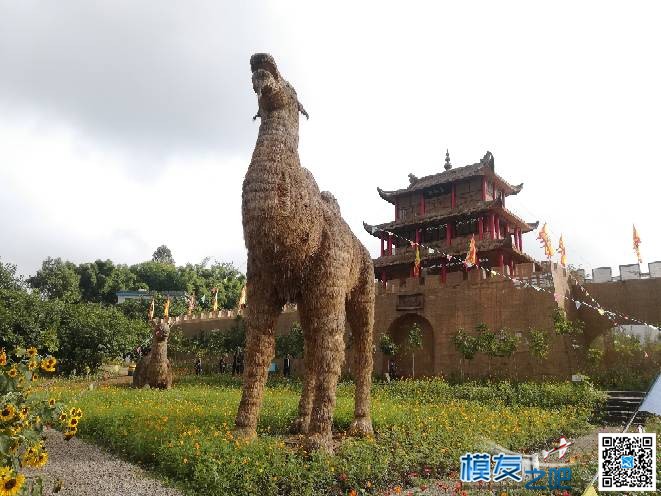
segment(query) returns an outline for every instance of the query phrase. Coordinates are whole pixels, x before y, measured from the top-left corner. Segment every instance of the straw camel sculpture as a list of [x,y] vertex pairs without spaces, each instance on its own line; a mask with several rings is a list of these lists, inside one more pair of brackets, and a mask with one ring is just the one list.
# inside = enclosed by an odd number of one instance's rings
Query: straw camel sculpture
[[153,330],[153,338],[150,352],[139,361],[134,372],[133,381],[133,385],[140,388],[148,385],[152,388],[167,389],[171,388],[173,379],[173,375],[170,363],[167,357],[167,347],[170,330],[169,325],[165,322],[156,323],[153,319],[150,323]]
[[355,341],[355,417],[349,432],[355,435],[371,435],[370,394],[372,366],[372,336],[374,313],[374,272],[371,257],[341,217],[338,204],[330,193],[320,191],[311,173],[300,165],[298,150],[299,112],[308,117],[292,86],[282,78],[272,57],[266,53],[251,56],[252,84],[258,99],[259,132],[250,164],[243,183],[242,207],[244,236],[248,252],[247,273],[248,289],[245,319],[247,332],[243,393],[236,419],[236,433],[245,438],[254,437],[269,365],[274,356],[275,326],[284,303],[297,302],[304,335],[305,380],[294,430],[306,436],[306,447],[332,450],[332,422],[336,399],[336,388],[344,357],[344,336],[346,321],[350,325]]

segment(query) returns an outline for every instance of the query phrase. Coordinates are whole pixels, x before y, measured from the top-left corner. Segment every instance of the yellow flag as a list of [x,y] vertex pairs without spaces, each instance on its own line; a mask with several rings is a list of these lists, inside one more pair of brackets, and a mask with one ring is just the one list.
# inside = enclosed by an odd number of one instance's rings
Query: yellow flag
[[149,320],[153,320],[155,312],[155,300],[152,298],[149,309],[148,314],[148,318]]
[[640,252],[640,246],[641,240],[637,232],[635,225],[633,227],[633,247],[637,257],[639,263],[642,263],[642,258]]
[[164,307],[164,317],[165,319],[169,318],[169,312],[170,302],[170,298],[168,297],[165,302]]
[[477,251],[474,237],[473,235],[469,244],[469,249],[464,263],[467,267],[471,267],[477,264]]
[[598,496],[598,494],[593,485],[594,484],[590,484],[582,494],[582,496]]
[[567,265],[566,262],[566,249],[564,243],[563,236],[561,235],[559,239],[559,245],[557,250],[559,254],[560,252],[561,258],[561,264],[563,267]]
[[213,310],[215,313],[218,309],[218,288],[213,288],[214,294],[213,306]]
[[537,239],[541,241],[541,245],[544,249],[546,257],[550,260],[554,254],[554,250],[551,241],[547,228],[547,224],[545,223],[539,233]]

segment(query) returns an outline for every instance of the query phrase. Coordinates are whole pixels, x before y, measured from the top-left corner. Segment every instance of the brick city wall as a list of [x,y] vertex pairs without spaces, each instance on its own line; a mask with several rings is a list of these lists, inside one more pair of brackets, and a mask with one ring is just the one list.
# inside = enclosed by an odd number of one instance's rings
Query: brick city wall
[[[466,274],[460,272],[448,273],[445,285],[437,275],[388,282],[386,288],[377,283],[374,337],[376,349],[374,371],[380,376],[387,370],[387,359],[378,348],[379,337],[385,333],[390,334],[401,349],[395,359],[397,373],[408,376],[412,371],[411,355],[403,349],[407,331],[416,322],[423,329],[423,348],[415,355],[415,375],[422,376],[460,374],[470,377],[479,377],[492,373],[515,377],[543,378],[548,377],[567,378],[578,359],[566,340],[553,334],[553,313],[558,306],[564,309],[572,320],[578,318],[586,323],[584,338],[585,345],[612,327],[610,321],[590,308],[582,307],[577,310],[571,301],[563,300],[558,304],[553,294],[570,295],[582,301],[589,301],[576,285],[572,285],[565,270],[556,264],[542,263],[542,271],[535,272],[534,264],[518,264],[517,269],[518,284],[503,276],[488,277],[484,271],[473,269]],[[584,282],[585,287],[602,306],[654,324],[661,322],[661,276],[642,279],[611,280],[601,283]],[[491,330],[508,329],[521,337],[518,349],[510,359],[488,358],[479,354],[472,361],[463,363],[451,340],[460,327],[471,333],[480,322],[486,324]],[[234,325],[239,312],[223,310],[189,317],[185,316],[170,319],[171,325],[179,325],[187,337],[218,329],[225,330]],[[549,358],[541,361],[531,358],[526,341],[530,328],[548,331],[552,338]],[[285,334],[299,318],[295,305],[288,305],[278,320],[276,334]],[[352,364],[352,351],[349,347],[344,369],[349,374]],[[293,364],[294,374],[303,369],[302,364],[296,359]],[[524,286],[521,281],[543,288],[540,292]]]

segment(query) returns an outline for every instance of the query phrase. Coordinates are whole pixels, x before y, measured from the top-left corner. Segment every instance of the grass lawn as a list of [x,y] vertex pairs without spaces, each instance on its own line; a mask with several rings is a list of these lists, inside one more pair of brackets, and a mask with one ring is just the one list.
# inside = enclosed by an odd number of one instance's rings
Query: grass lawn
[[[514,391],[510,385],[494,387],[450,386],[441,380],[425,381],[405,381],[395,384],[374,386],[372,412],[376,436],[371,439],[344,439],[334,456],[306,452],[286,445],[289,425],[295,417],[300,388],[299,384],[273,383],[267,388],[259,425],[260,439],[247,445],[233,438],[231,431],[240,396],[240,387],[236,381],[211,377],[189,377],[179,381],[171,391],[137,390],[119,385],[104,385],[88,391],[83,383],[62,381],[55,386],[55,394],[82,407],[84,415],[79,428],[80,435],[130,459],[147,465],[193,494],[218,495],[345,495],[353,489],[359,494],[384,494],[385,490],[410,484],[420,477],[441,477],[458,468],[460,455],[477,450],[485,437],[515,451],[537,448],[562,435],[571,436],[586,432],[590,427],[587,421],[591,409],[598,396],[570,385],[532,385]],[[339,386],[334,425],[338,432],[346,431],[352,419],[354,389],[350,383]]]

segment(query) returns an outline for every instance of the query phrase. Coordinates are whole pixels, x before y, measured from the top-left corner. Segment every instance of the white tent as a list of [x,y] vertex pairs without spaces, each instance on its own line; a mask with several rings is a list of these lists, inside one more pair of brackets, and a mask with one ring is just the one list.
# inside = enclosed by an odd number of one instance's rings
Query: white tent
[[646,411],[657,415],[661,415],[661,374],[659,374],[656,379],[654,383],[648,392],[644,400],[639,409],[639,411]]

